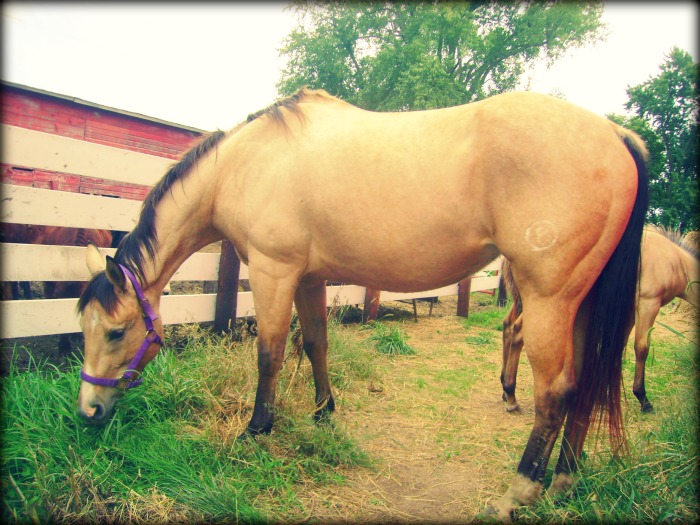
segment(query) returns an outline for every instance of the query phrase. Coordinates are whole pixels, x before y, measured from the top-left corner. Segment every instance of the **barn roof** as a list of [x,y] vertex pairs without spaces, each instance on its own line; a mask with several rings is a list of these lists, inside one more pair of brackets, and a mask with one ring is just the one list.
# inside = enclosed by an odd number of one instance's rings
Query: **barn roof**
[[207,133],[207,131],[197,128],[172,122],[157,118],[108,106],[84,100],[74,97],[32,87],[3,80],[1,80],[3,87],[3,91],[6,88],[10,88],[63,100],[79,105],[111,112],[130,117],[172,127],[195,132],[200,134]]

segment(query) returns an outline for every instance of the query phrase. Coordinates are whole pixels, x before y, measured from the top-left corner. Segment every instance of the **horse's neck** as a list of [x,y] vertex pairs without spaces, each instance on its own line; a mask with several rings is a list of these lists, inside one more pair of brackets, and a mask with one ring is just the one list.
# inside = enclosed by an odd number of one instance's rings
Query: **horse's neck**
[[145,272],[147,286],[156,296],[160,294],[175,272],[186,259],[204,246],[221,239],[221,235],[211,225],[211,202],[207,202],[210,196],[206,188],[194,181],[186,179],[183,183],[177,182],[172,186],[172,191],[165,195],[156,207],[155,229],[158,241],[155,255]]

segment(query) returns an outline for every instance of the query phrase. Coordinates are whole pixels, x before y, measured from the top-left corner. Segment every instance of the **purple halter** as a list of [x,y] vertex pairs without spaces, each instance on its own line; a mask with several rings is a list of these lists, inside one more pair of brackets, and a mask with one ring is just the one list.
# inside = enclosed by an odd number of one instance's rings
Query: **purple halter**
[[146,336],[144,340],[121,378],[117,379],[99,378],[88,375],[84,370],[81,370],[81,379],[89,383],[101,386],[118,388],[126,390],[138,386],[142,383],[142,378],[132,379],[135,374],[139,374],[137,368],[145,353],[151,344],[155,343],[163,347],[164,343],[161,338],[155,330],[153,323],[158,318],[144,294],[142,289],[133,273],[126,267],[120,264],[119,265],[126,277],[131,281],[141,306],[143,316],[146,327]]

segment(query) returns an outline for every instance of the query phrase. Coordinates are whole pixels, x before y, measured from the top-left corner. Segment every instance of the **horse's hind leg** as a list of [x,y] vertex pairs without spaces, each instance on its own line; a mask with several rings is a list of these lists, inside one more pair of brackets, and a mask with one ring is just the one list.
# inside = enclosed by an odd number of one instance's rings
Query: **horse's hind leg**
[[552,450],[575,392],[573,345],[573,315],[565,316],[571,305],[559,301],[538,299],[530,301],[523,314],[523,328],[524,336],[528,342],[526,350],[532,368],[534,384],[535,422],[515,477],[506,493],[480,517],[487,517],[494,514],[501,519],[509,520],[511,512],[517,507],[531,503],[539,496]]
[[506,316],[503,323],[503,362],[501,376],[501,382],[503,390],[503,399],[506,403],[506,411],[511,412],[518,412],[520,408],[515,395],[517,373],[521,351],[523,346],[522,327],[522,315],[518,315],[515,307],[512,307]]
[[640,299],[637,308],[637,317],[635,325],[634,350],[635,352],[635,369],[633,387],[633,393],[640,403],[642,412],[651,412],[654,408],[646,396],[645,381],[645,366],[649,351],[650,337],[649,331],[652,327],[657,316],[661,306],[660,301],[651,301]]
[[[549,496],[556,497],[566,494],[573,485],[573,475],[577,470],[580,457],[588,430],[588,421],[592,408],[592,404],[576,411],[572,403],[568,411],[560,448],[560,453],[552,482],[548,490]],[[574,328],[574,369],[576,381],[578,384],[582,367],[585,336],[590,310],[590,302],[588,298],[582,303],[576,318]]]
[[326,294],[325,280],[311,284],[302,283],[295,296],[295,303],[301,326],[303,338],[303,348],[311,363],[314,378],[316,394],[315,399],[317,409],[314,415],[315,421],[320,421],[329,415],[335,407],[328,376],[327,353],[328,346],[327,327]]

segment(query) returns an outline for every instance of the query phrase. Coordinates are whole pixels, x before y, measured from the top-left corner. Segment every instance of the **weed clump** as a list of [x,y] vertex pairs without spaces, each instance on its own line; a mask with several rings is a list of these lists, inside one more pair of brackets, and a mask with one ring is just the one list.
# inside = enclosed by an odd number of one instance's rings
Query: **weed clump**
[[386,355],[416,355],[415,349],[407,343],[409,336],[397,325],[388,326],[380,322],[375,322],[370,325],[373,330],[373,332],[367,340],[373,343],[378,351]]

